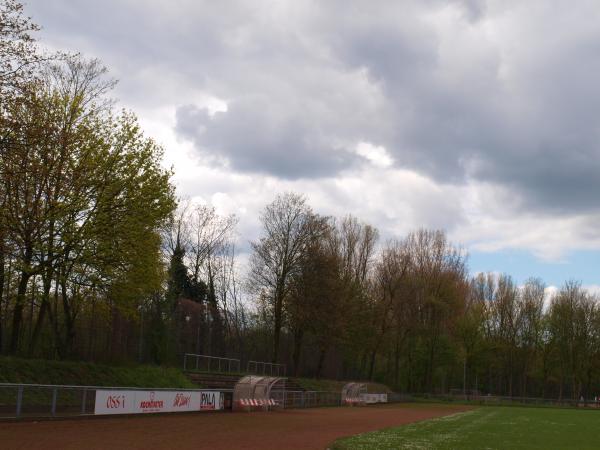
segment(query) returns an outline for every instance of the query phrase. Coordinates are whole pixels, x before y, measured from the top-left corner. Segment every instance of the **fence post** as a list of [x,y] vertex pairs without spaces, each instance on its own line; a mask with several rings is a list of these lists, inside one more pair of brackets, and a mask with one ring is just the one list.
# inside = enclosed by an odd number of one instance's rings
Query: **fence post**
[[186,370],[187,354],[184,354],[183,369],[185,372]]
[[85,414],[86,406],[87,389],[84,389],[83,392],[82,397],[82,401],[81,414]]
[[57,391],[57,388],[54,388],[53,391],[52,395],[52,399],[51,412],[52,416],[55,416],[56,414]]
[[199,355],[196,355],[196,371],[198,371],[199,367]]
[[17,392],[16,412],[16,418],[20,417],[22,409],[23,391],[23,386],[19,386]]

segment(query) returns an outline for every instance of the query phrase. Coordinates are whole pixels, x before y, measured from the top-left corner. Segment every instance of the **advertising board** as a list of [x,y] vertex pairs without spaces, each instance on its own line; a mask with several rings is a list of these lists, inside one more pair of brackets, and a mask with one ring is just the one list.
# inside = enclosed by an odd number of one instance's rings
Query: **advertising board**
[[163,391],[141,390],[109,390],[97,389],[94,414],[98,415],[115,414],[132,414],[197,411],[223,410],[223,393],[212,391]]

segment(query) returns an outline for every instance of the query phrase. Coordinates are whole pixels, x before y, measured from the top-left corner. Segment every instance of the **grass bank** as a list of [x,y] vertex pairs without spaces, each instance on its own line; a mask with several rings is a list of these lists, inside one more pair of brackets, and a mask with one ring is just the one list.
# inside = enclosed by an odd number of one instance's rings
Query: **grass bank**
[[600,448],[600,410],[590,410],[508,407],[482,407],[475,410],[395,428],[391,428],[337,440],[330,448],[337,450],[398,449],[429,449],[436,450],[459,449],[469,450],[492,449],[565,450],[569,449],[590,450]]
[[141,365],[129,366],[112,366],[82,362],[29,359],[6,357],[0,357],[0,382],[7,383],[57,384],[66,385],[111,386],[167,388],[198,388],[179,369]]

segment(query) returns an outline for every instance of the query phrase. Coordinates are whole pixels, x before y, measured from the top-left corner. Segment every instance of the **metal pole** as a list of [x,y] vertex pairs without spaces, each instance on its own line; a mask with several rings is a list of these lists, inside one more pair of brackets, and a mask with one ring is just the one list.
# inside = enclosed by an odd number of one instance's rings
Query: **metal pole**
[[85,389],[83,390],[82,399],[82,403],[81,414],[85,414],[86,407],[86,403],[87,389]]
[[56,414],[57,393],[57,388],[54,388],[53,390],[52,399],[51,412],[52,416],[55,416]]
[[23,386],[19,386],[18,389],[17,394],[16,413],[16,418],[20,417],[22,409],[23,391]]
[[187,358],[187,354],[184,354],[183,369],[185,372],[186,370],[186,364]]
[[196,355],[196,371],[198,371],[199,365],[199,355]]

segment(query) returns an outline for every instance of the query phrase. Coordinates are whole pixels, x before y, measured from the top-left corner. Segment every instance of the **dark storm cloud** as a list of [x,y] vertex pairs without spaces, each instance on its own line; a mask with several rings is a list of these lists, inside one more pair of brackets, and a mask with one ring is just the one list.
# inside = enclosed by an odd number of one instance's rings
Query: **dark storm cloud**
[[233,102],[226,112],[218,112],[211,116],[203,109],[192,106],[183,106],[177,109],[177,132],[195,143],[199,149],[206,149],[202,152],[206,156],[216,153],[227,158],[234,170],[246,172],[273,174],[283,178],[318,177],[334,174],[356,162],[357,156],[342,148],[336,148],[334,144],[324,141],[310,129],[310,124],[301,117],[286,117],[280,114],[270,114],[268,101],[249,101]]
[[[55,1],[31,1],[31,10],[55,41],[81,43],[117,68],[130,97],[144,102],[166,90],[180,92],[172,100],[178,134],[194,143],[200,154],[227,160],[233,171],[264,173],[289,179],[331,177],[359,163],[352,151],[359,141],[385,146],[398,166],[411,169],[441,182],[460,184],[471,180],[494,183],[513,190],[516,206],[562,213],[600,209],[600,122],[600,84],[596,83],[600,67],[600,6],[595,2],[486,2],[468,1],[361,2],[357,1],[274,4],[261,2]],[[187,93],[204,91],[226,101],[229,108],[210,117]]]
[[[599,208],[600,166],[600,86],[595,80],[600,70],[600,32],[592,26],[600,12],[600,7],[591,3],[562,15],[560,8],[543,8],[540,2],[529,11],[515,6],[516,12],[526,16],[528,26],[514,29],[523,35],[505,37],[516,42],[516,48],[508,48],[515,54],[502,55],[502,42],[491,42],[482,48],[482,43],[465,41],[450,51],[444,49],[442,40],[446,38],[434,25],[392,24],[383,15],[377,26],[365,28],[365,23],[342,17],[351,27],[342,27],[342,34],[336,38],[337,54],[351,67],[365,66],[372,78],[380,85],[393,110],[394,131],[382,140],[398,164],[409,166],[438,180],[459,183],[467,179],[494,182],[513,189],[518,200],[526,207],[561,212]],[[470,20],[483,18],[486,9],[476,9],[473,2],[464,2],[464,11]]]

